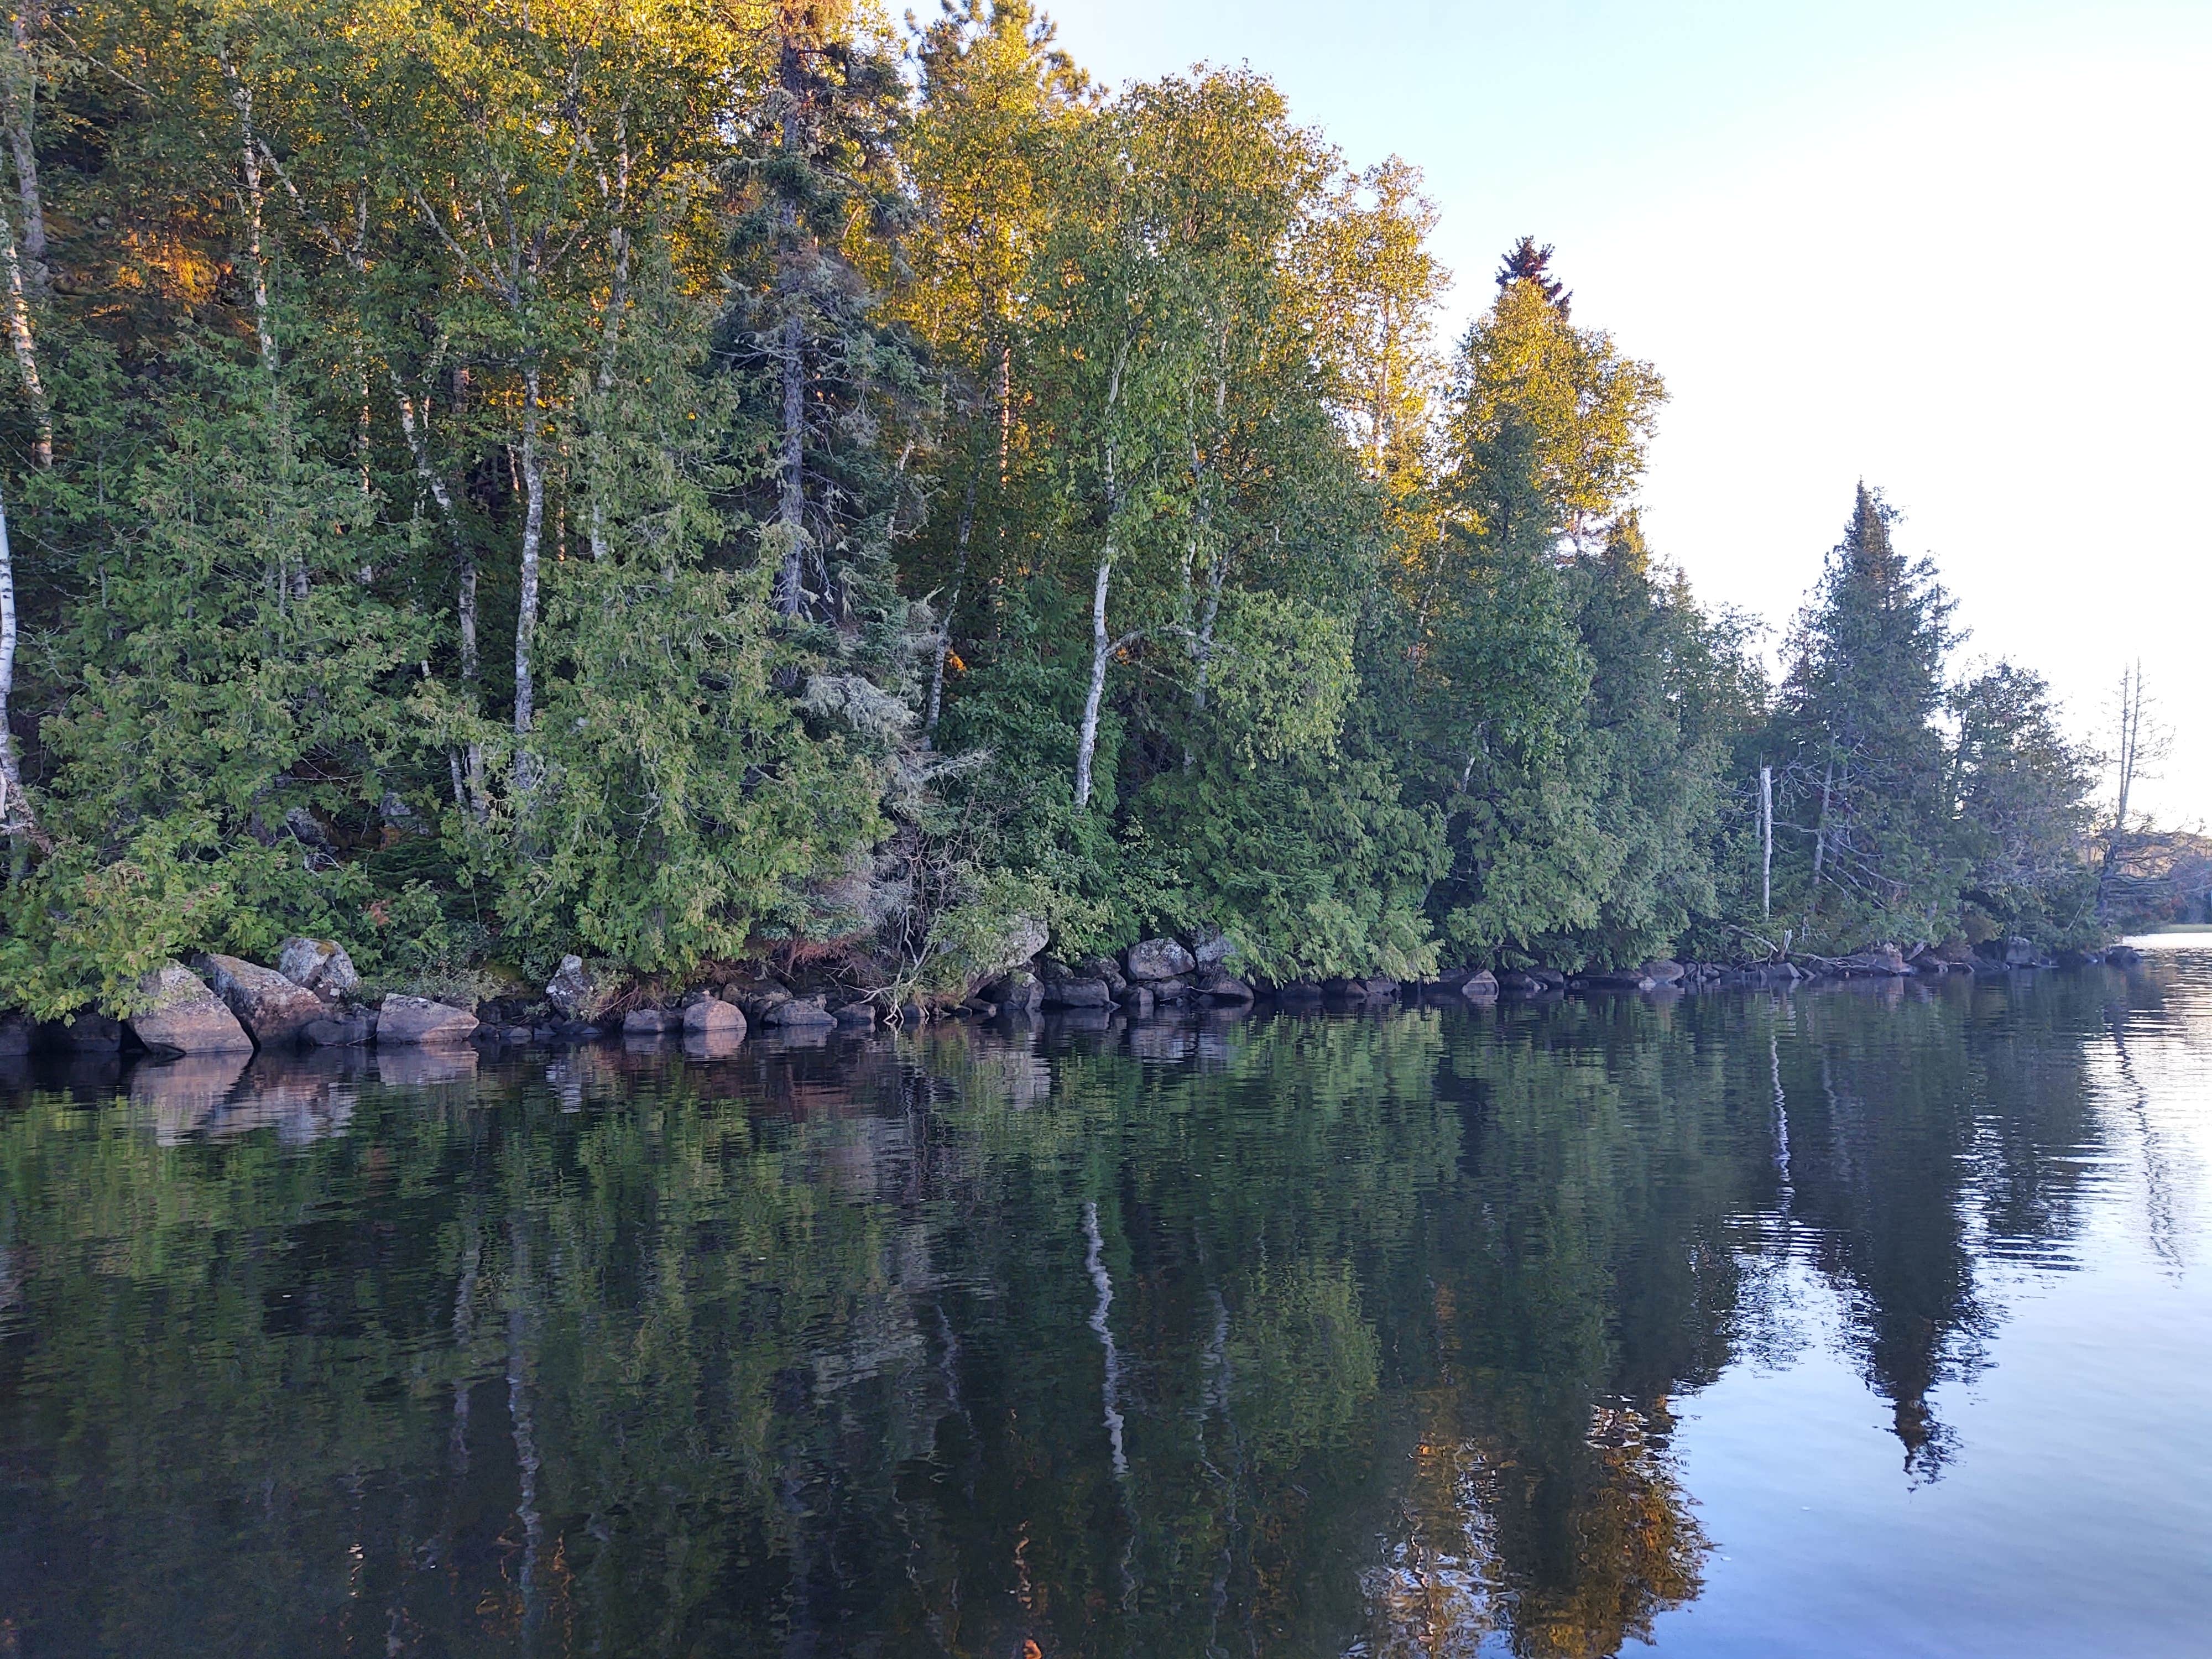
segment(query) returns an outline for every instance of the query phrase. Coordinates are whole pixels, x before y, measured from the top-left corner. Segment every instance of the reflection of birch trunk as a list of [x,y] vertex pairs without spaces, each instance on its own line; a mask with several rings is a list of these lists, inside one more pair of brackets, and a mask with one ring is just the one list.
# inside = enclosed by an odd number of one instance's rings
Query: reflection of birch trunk
[[528,1246],[520,1222],[512,1223],[507,1370],[510,1417],[516,1455],[519,1489],[516,1513],[525,1533],[519,1580],[522,1601],[522,1648],[530,1649],[539,1611],[534,1576],[543,1542],[543,1522],[536,1504],[540,1462],[535,1439],[527,1374],[527,1301],[530,1275]]
[[1087,1200],[1084,1207],[1084,1222],[1087,1247],[1085,1267],[1099,1298],[1088,1322],[1100,1341],[1104,1362],[1104,1379],[1103,1388],[1103,1420],[1108,1434],[1113,1470],[1117,1480],[1125,1479],[1128,1474],[1123,1440],[1124,1420],[1120,1407],[1121,1369],[1118,1353],[1108,1318],[1114,1296],[1111,1278],[1103,1261],[1103,1238],[1098,1224],[1096,1202]]

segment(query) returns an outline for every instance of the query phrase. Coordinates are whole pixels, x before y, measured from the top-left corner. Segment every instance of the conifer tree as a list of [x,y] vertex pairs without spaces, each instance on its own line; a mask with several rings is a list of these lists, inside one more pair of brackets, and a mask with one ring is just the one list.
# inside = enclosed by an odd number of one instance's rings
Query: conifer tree
[[1874,936],[1941,937],[1952,925],[1961,867],[1951,829],[1946,745],[1934,722],[1944,702],[1943,663],[1955,636],[1949,622],[1952,605],[1927,561],[1911,562],[1894,545],[1895,510],[1862,483],[1843,538],[1830,553],[1821,581],[1792,630],[1777,714],[1777,744],[1790,760],[1778,781],[1778,821],[1793,830],[1793,904],[1808,932],[1835,946],[1854,948]]

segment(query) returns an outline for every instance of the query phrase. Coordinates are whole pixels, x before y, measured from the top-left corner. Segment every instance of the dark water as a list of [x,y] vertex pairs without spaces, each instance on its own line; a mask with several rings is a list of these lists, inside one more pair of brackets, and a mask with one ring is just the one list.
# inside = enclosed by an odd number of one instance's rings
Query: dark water
[[0,1654],[1543,1655],[2203,1655],[2212,1651],[2212,1465],[2202,1413],[2212,1364],[2212,954],[2170,954],[2136,969],[1988,982],[1091,1030],[1061,1025],[744,1049],[719,1061],[612,1046],[568,1054],[23,1073],[0,1083]]

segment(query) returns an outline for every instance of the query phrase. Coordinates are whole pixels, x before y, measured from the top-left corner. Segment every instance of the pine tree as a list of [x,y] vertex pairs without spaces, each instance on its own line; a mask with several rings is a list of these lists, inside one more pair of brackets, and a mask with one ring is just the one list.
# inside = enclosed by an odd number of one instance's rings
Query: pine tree
[[1945,743],[1934,721],[1944,702],[1943,664],[1952,643],[1951,603],[1927,561],[1910,562],[1893,544],[1896,512],[1862,483],[1844,538],[1830,553],[1821,582],[1792,630],[1776,722],[1777,749],[1789,758],[1778,781],[1778,821],[1793,830],[1796,854],[1789,862],[1801,925],[1812,937],[1843,949],[1900,934],[1906,941],[1939,937],[1952,926],[1961,866],[1952,829]]

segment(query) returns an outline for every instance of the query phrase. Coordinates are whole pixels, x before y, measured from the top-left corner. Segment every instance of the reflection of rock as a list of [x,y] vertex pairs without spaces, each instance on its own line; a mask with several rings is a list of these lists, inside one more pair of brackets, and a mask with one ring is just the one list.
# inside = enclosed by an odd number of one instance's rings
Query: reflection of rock
[[146,975],[137,988],[142,1008],[131,1020],[133,1031],[148,1049],[194,1054],[251,1052],[252,1040],[230,1010],[204,981],[179,963],[170,963]]
[[230,1052],[145,1060],[132,1070],[128,1095],[136,1116],[151,1122],[160,1145],[173,1145],[196,1133],[213,1118],[247,1067],[252,1054],[250,1045]]
[[1130,1052],[1139,1060],[1159,1062],[1180,1062],[1188,1058],[1194,1045],[1194,1034],[1190,1027],[1176,1020],[1140,1020],[1132,1024],[1127,1034]]
[[397,1086],[427,1086],[472,1081],[477,1071],[477,1055],[473,1048],[464,1044],[433,1044],[386,1047],[380,1042],[375,1062],[379,1078],[385,1085]]
[[263,1128],[274,1128],[281,1142],[301,1146],[343,1132],[349,1123],[356,1100],[353,1079],[361,1073],[361,1057],[342,1052],[304,1057],[264,1054],[246,1064],[244,1055],[205,1056],[143,1063],[131,1076],[132,1102],[151,1110],[159,1138],[167,1145],[192,1135],[211,1139],[231,1139]]
[[700,1060],[726,1059],[737,1054],[742,1048],[743,1027],[735,1029],[694,1030],[686,1028],[682,1038],[682,1049],[687,1059]]

